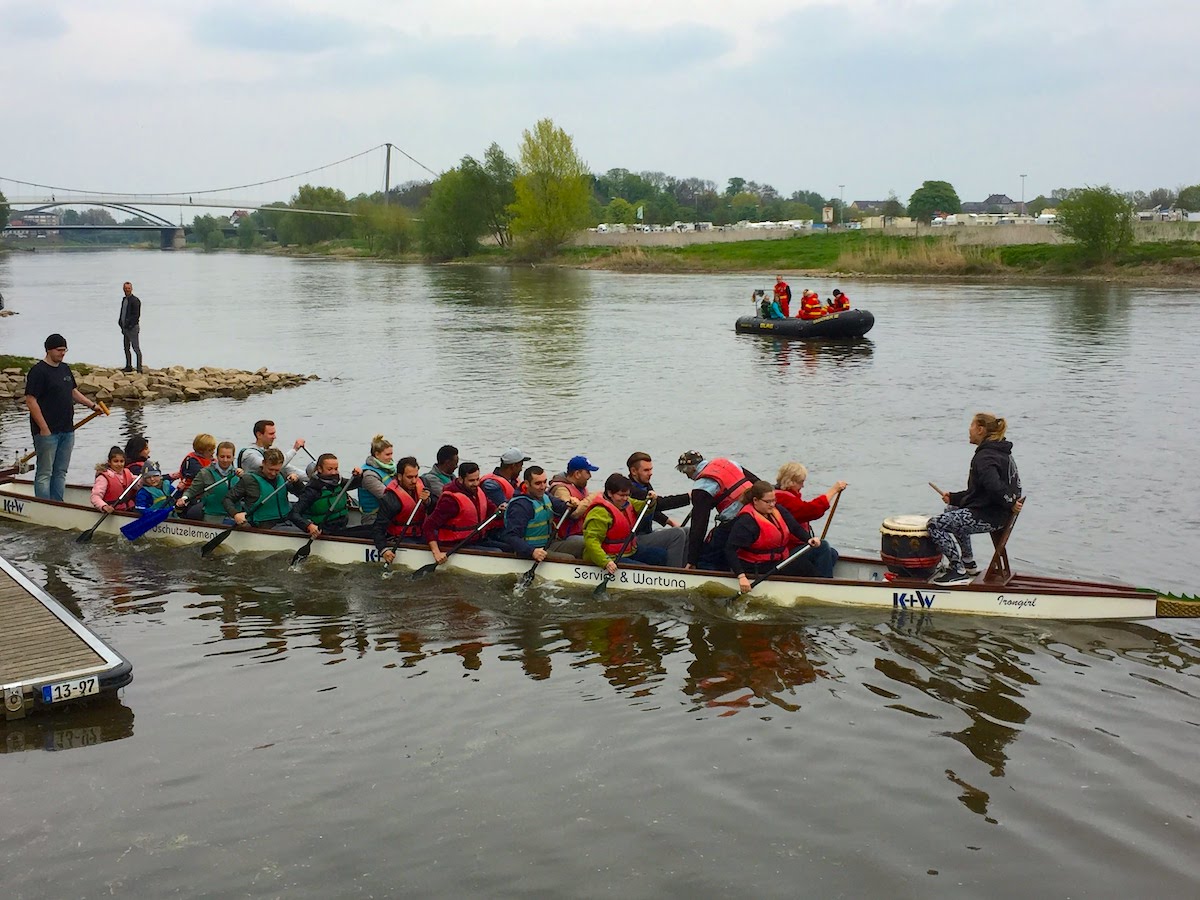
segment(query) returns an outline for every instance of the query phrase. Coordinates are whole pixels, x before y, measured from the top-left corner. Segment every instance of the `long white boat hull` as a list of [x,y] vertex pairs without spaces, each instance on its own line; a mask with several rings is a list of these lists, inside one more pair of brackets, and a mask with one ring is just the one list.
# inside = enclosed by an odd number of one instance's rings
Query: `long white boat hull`
[[[789,607],[811,603],[956,612],[1040,619],[1142,619],[1155,617],[1157,594],[1122,585],[1016,575],[1005,584],[988,584],[980,577],[970,584],[947,587],[901,579],[892,580],[885,565],[877,560],[843,556],[837,564],[834,579],[774,577],[755,587],[751,600]],[[100,514],[90,505],[90,487],[68,485],[63,503],[34,498],[31,481],[11,481],[0,485],[0,516],[19,522],[81,532],[94,526]],[[680,592],[696,591],[715,599],[732,598],[737,592],[737,580],[728,574],[629,564],[621,568],[608,590]],[[235,529],[216,552],[292,553],[307,540],[300,532]],[[530,568],[532,561],[501,553],[464,550],[452,556],[443,568],[494,577],[518,577]],[[322,537],[313,542],[311,556],[336,564],[379,563],[379,553],[369,541],[350,538]],[[169,519],[140,538],[179,545],[201,546],[227,527],[217,523]],[[545,562],[536,569],[540,579],[592,589],[602,580],[603,571],[585,563]],[[433,562],[432,554],[424,547],[400,545],[395,565],[414,570]],[[133,513],[114,513],[106,518],[96,533],[120,536],[119,528],[136,517]]]

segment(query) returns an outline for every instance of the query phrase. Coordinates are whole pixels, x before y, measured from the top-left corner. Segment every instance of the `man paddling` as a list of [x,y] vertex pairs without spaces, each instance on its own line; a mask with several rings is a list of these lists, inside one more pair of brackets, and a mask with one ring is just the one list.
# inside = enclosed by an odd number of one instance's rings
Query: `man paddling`
[[424,520],[430,509],[430,496],[419,474],[419,468],[416,457],[403,457],[396,465],[396,477],[388,481],[372,526],[372,538],[384,561],[389,564],[395,559],[395,552],[388,547],[399,543],[423,544],[422,536]]
[[547,494],[548,477],[541,466],[530,466],[525,470],[522,491],[514,496],[505,509],[503,530],[499,539],[507,549],[521,557],[540,562],[548,557],[553,560],[568,561],[581,558],[583,550],[583,535],[557,541],[552,534],[554,522],[580,502],[575,498],[565,501]]
[[499,466],[481,478],[481,487],[492,502],[497,506],[511,499],[520,490],[521,480],[521,469],[523,464],[532,458],[524,455],[522,451],[516,448],[510,448],[501,455]]
[[[273,420],[258,420],[253,427],[254,443],[250,446],[242,449],[237,455],[237,467],[247,472],[251,473],[260,471],[263,462],[265,451],[273,446],[276,438],[276,426]],[[301,438],[295,441],[292,449],[283,456],[283,463],[285,474],[305,480],[305,473],[289,465],[299,450],[305,446],[305,440]]]
[[[693,512],[686,557],[686,568],[708,568],[723,569],[725,565],[725,546],[733,519],[742,509],[741,495],[760,478],[731,459],[721,458],[706,460],[698,451],[687,451],[678,458],[677,470],[693,480],[691,499]],[[716,510],[716,526],[706,544],[709,517]]]
[[222,502],[223,509],[237,526],[251,525],[256,528],[274,528],[288,521],[291,508],[286,493],[298,493],[302,488],[297,477],[293,474],[286,477],[281,473],[284,463],[284,454],[276,448],[268,448],[262,454],[261,467],[258,471],[246,472],[228,492]]
[[424,535],[436,562],[440,565],[447,557],[446,550],[469,539],[470,545],[484,549],[504,549],[501,545],[485,538],[483,532],[474,530],[498,509],[479,488],[480,470],[477,463],[466,461],[459,465],[457,478],[445,487],[432,512],[425,518]]
[[349,479],[340,478],[338,457],[331,453],[322,453],[317,459],[313,474],[292,507],[289,518],[292,523],[313,538],[322,535],[363,536],[370,531],[369,525],[352,528],[348,526],[348,492],[358,487],[362,479],[362,470],[355,467]]
[[459,466],[459,452],[457,448],[451,445],[444,445],[437,450],[435,463],[428,472],[423,475],[422,479],[433,501],[437,501],[445,487],[453,481],[455,469]]

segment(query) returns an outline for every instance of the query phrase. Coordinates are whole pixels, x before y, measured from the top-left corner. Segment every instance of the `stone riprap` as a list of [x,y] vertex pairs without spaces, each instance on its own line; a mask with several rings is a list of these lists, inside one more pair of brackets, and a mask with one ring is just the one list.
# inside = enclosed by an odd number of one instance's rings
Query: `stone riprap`
[[[217,397],[244,399],[250,395],[303,384],[309,381],[318,380],[318,376],[268,371],[265,367],[254,371],[208,367],[194,369],[176,366],[159,369],[146,368],[142,373],[90,366],[87,375],[75,371],[78,388],[86,395],[109,404],[140,404],[162,401],[182,402]],[[0,375],[0,395],[20,399],[24,398],[25,375],[20,368],[6,368]]]

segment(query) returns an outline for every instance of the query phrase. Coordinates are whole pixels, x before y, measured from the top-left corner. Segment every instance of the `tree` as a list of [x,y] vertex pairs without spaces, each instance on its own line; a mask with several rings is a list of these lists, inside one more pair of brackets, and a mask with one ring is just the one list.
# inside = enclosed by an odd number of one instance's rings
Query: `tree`
[[1187,187],[1181,189],[1176,202],[1179,208],[1192,212],[1200,211],[1200,184]]
[[407,251],[411,245],[412,237],[411,215],[403,206],[393,204],[385,206],[381,203],[363,201],[355,204],[356,220],[356,232],[367,241],[368,249],[373,253],[377,252],[397,254]]
[[1133,239],[1132,220],[1134,208],[1130,199],[1107,186],[1097,188],[1089,187],[1073,192],[1072,196],[1058,204],[1056,223],[1063,233],[1077,244],[1087,258],[1096,261],[1110,260],[1131,244]]
[[605,207],[603,216],[606,223],[631,225],[635,223],[636,215],[635,207],[628,201],[617,196]]
[[0,192],[0,228],[6,226],[8,222],[10,214],[10,206],[3,192]]
[[1030,216],[1038,217],[1047,208],[1053,206],[1053,202],[1042,195],[1039,196],[1027,204],[1027,211]]
[[1151,191],[1148,196],[1147,201],[1150,208],[1160,207],[1169,208],[1175,204],[1177,197],[1176,193],[1168,188],[1160,187]]
[[[352,219],[347,216],[326,216],[307,213],[293,213],[279,218],[277,226],[281,242],[288,244],[310,245],[340,237],[349,236],[354,227]],[[340,212],[350,212],[350,205],[343,191],[334,188],[307,184],[300,187],[289,204],[292,209]]]
[[590,172],[575,150],[572,138],[547,118],[539,121],[532,131],[524,131],[520,151],[520,173],[514,183],[516,198],[509,208],[513,216],[510,227],[515,238],[522,243],[528,253],[548,255],[569,241],[576,231],[587,224],[590,189]]
[[238,223],[237,240],[239,248],[246,250],[252,249],[262,241],[257,228],[251,216],[243,216]]
[[739,177],[733,177],[728,180],[727,186],[724,192],[724,196],[728,198],[734,198],[746,189],[746,179]]
[[422,211],[420,230],[420,240],[425,254],[434,259],[447,259],[469,256],[478,249],[478,238],[488,231],[486,211],[480,200],[477,169],[473,172],[465,167],[447,170],[434,183],[430,197]]
[[908,215],[914,219],[927,222],[939,213],[950,214],[961,212],[961,202],[952,185],[945,181],[926,181],[911,195],[908,207]]
[[885,202],[881,211],[883,216],[891,218],[897,218],[905,216],[906,212],[905,208],[898,199],[893,190]]
[[485,152],[482,166],[469,156],[463,160],[464,168],[476,167],[479,171],[473,174],[482,193],[481,200],[487,225],[499,245],[508,246],[511,242],[509,227],[512,218],[509,208],[516,198],[514,183],[518,173],[517,163],[506,155],[499,145],[493,142]]

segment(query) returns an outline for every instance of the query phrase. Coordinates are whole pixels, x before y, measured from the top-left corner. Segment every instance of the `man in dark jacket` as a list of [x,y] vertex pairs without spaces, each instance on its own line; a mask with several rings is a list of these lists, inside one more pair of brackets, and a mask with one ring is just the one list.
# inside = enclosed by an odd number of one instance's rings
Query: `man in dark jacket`
[[121,304],[118,319],[118,324],[123,336],[123,346],[125,358],[124,372],[133,372],[131,353],[131,348],[137,356],[137,371],[142,372],[143,360],[139,337],[141,304],[140,299],[132,293],[132,282],[124,282],[123,287],[124,295],[121,300]]
[[324,453],[318,456],[313,474],[292,507],[289,518],[291,522],[314,539],[322,534],[344,536],[370,536],[371,526],[348,527],[348,514],[347,493],[361,484],[362,470],[354,467],[351,479],[344,480],[340,477],[338,457],[331,453]]

